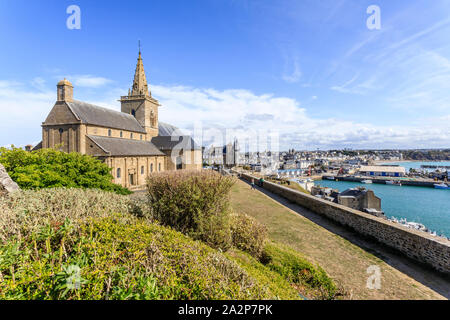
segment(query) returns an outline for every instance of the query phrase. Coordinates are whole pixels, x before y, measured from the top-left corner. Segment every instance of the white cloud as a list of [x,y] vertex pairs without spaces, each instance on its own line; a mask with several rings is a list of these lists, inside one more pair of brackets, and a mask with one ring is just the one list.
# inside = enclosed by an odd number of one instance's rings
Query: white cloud
[[204,128],[217,126],[230,129],[243,129],[247,131],[256,131],[262,129],[273,129],[278,131],[280,135],[280,146],[285,149],[292,147],[314,149],[318,147],[325,148],[352,147],[357,148],[416,148],[447,147],[450,140],[450,128],[441,120],[435,119],[413,126],[379,126],[363,123],[357,123],[343,119],[316,119],[309,116],[306,109],[300,107],[300,103],[294,99],[269,95],[257,95],[247,90],[227,90],[221,91],[178,86],[153,86],[153,92],[163,105],[160,111],[160,117],[162,121],[172,123],[183,128],[191,128],[194,121],[201,121]]
[[106,78],[93,76],[91,75],[73,75],[75,76],[71,76],[67,77],[75,86],[95,88],[104,86],[113,82],[112,80]]
[[[279,133],[281,150],[293,147],[297,149],[336,148],[350,147],[355,148],[416,148],[447,147],[450,140],[449,114],[442,117],[426,119],[422,122],[392,127],[353,122],[345,119],[324,118],[324,119],[312,118],[300,102],[294,99],[267,94],[258,95],[248,90],[241,89],[218,90],[210,88],[195,88],[184,86],[169,86],[157,85],[152,87],[153,96],[159,100],[162,105],[159,112],[160,120],[173,124],[183,129],[192,129],[195,122],[201,122],[204,129],[216,128],[241,130],[243,132],[256,132],[260,130],[274,130]],[[0,114],[7,114],[0,127],[0,145],[25,145],[40,138],[41,132],[40,126],[53,106],[56,96],[56,91],[30,89],[19,83],[0,80]],[[93,101],[86,101],[118,110],[117,100],[123,90],[111,89]],[[85,101],[82,95],[76,98]]]

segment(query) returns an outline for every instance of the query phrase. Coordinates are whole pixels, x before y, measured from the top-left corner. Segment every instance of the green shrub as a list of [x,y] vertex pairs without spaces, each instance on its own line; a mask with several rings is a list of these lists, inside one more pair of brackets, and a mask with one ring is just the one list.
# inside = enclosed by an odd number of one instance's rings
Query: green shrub
[[67,219],[78,225],[92,218],[107,217],[113,212],[117,212],[126,213],[130,211],[128,197],[95,189],[68,189],[61,188],[57,189],[25,190],[13,193],[8,197],[0,197],[0,244],[14,237],[18,239],[26,237],[46,225],[61,224]]
[[261,224],[252,217],[245,214],[241,214],[233,213],[231,217],[231,228],[233,245],[237,248],[249,253],[254,257],[259,258],[262,254],[267,236],[267,228]]
[[278,273],[273,271],[265,265],[261,264],[258,260],[247,253],[236,249],[232,249],[226,253],[226,256],[235,261],[253,278],[259,282],[257,283],[265,284],[267,288],[273,295],[274,299],[287,300],[299,300],[301,299],[295,287],[288,280]]
[[31,152],[27,152],[19,148],[12,147],[11,149],[4,148],[0,148],[0,163],[3,164],[6,170],[14,181],[23,189],[35,189],[65,187],[70,188],[95,188],[114,192],[120,194],[131,194],[129,190],[113,183],[112,180],[111,170],[107,165],[96,158],[78,153],[67,153],[51,149],[43,149]]
[[225,177],[216,172],[208,170],[201,171],[188,171],[166,172],[150,175],[147,185],[149,205],[152,209],[152,216],[162,224],[173,228],[198,240],[202,240],[215,248],[219,248],[225,251],[231,246],[229,191],[236,180],[232,177]]
[[269,242],[265,247],[263,256],[264,262],[267,267],[281,275],[286,279],[297,286],[300,292],[304,292],[313,298],[324,299],[334,299],[338,293],[336,286],[332,280],[320,266],[315,266],[308,261],[296,251],[286,246]]
[[129,220],[121,215],[115,215],[109,218],[96,218],[81,227],[77,233],[69,233],[71,222],[58,226],[46,226],[28,238],[21,241],[12,241],[0,247],[0,299],[201,299],[270,299],[275,297],[264,283],[259,284],[237,264],[203,243],[193,240],[173,230],[135,218]]

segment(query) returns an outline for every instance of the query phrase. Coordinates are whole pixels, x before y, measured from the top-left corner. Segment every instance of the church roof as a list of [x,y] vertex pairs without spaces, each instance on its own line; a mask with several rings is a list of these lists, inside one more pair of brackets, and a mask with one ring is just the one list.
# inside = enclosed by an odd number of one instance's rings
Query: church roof
[[125,113],[97,106],[83,102],[74,100],[73,102],[67,102],[71,110],[78,119],[87,124],[97,125],[110,128],[119,129],[143,133],[147,132],[132,115]]
[[181,135],[181,131],[176,127],[172,125],[162,122],[158,122],[158,127],[159,131],[158,135],[161,136],[170,136],[175,132],[176,132],[180,135]]
[[93,142],[110,156],[165,156],[153,143],[148,141],[136,140],[117,138],[98,136],[88,135],[87,137],[93,141]]
[[163,150],[172,150],[175,146],[180,149],[189,150],[199,150],[201,149],[190,136],[156,136],[158,137],[153,137],[151,141],[158,149]]

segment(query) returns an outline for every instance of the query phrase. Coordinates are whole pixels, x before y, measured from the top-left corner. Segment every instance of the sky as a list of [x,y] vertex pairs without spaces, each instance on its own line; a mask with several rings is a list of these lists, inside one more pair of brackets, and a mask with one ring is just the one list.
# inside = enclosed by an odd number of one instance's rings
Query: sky
[[[145,70],[152,94],[162,105],[159,112],[160,120],[177,126],[188,132],[199,125],[204,129],[226,129],[244,132],[276,131],[281,149],[306,150],[348,148],[358,149],[403,148],[450,148],[450,1],[446,0],[352,0],[192,0],[188,1],[160,0],[97,1],[83,0],[0,0],[0,146],[35,144],[41,140],[41,126],[56,100],[56,83],[65,77],[73,83],[75,99],[120,110],[119,97],[126,94],[132,83],[140,41]],[[68,29],[66,8],[76,4],[81,11],[80,29]],[[368,29],[367,20],[373,15],[366,11],[371,4],[380,8],[380,29]]]

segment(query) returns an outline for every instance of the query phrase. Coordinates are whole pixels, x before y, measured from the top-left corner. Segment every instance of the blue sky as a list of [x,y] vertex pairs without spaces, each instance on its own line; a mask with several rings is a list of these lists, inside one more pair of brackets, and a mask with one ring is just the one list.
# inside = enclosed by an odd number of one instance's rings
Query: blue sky
[[[268,128],[279,131],[281,148],[312,149],[345,148],[417,148],[450,147],[450,1],[362,0],[301,0],[253,1],[249,0],[127,1],[0,0],[0,115],[0,145],[23,145],[40,141],[41,124],[55,102],[57,81],[65,77],[75,84],[75,99],[119,109],[117,99],[126,93],[131,84],[137,56],[137,40],[141,39],[144,64],[152,93],[162,104],[160,119],[186,129],[192,128],[194,121],[201,121],[204,128],[216,127],[249,130]],[[81,30],[68,30],[66,8],[73,3],[81,8]],[[374,4],[381,8],[381,30],[369,30],[366,25],[368,6]]]

